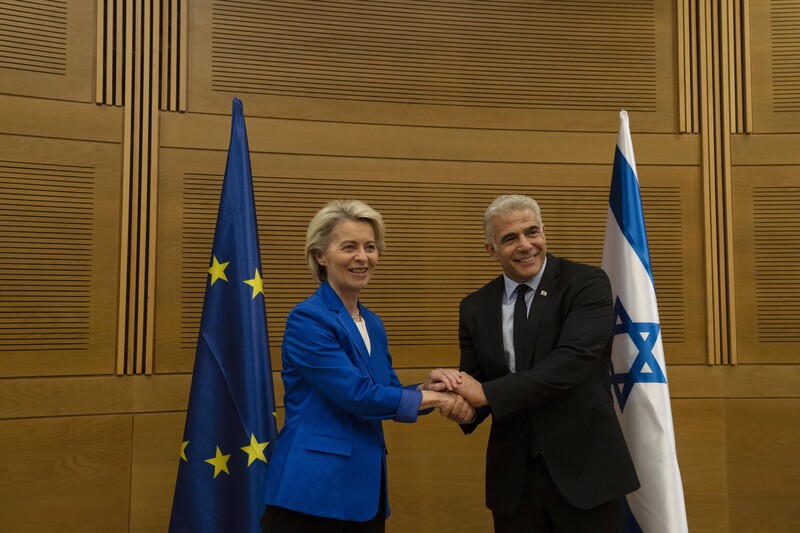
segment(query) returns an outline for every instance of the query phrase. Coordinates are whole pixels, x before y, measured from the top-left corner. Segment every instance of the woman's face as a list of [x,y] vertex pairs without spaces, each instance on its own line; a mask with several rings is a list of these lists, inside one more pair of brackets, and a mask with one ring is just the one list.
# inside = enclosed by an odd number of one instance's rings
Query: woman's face
[[341,297],[356,296],[368,284],[371,274],[378,262],[379,256],[373,228],[371,224],[363,221],[343,220],[336,225],[333,229],[329,246],[322,252],[317,252],[315,256],[320,265],[326,268],[328,282]]

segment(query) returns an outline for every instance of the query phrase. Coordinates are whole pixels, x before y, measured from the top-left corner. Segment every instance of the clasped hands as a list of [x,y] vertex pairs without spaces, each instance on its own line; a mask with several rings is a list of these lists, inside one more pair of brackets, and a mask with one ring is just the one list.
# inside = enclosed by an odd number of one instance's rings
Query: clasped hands
[[427,407],[433,406],[438,408],[441,415],[460,424],[470,423],[475,417],[475,408],[488,404],[481,384],[470,375],[453,369],[440,368],[431,371],[426,382],[422,383],[418,388],[423,391],[423,404]]

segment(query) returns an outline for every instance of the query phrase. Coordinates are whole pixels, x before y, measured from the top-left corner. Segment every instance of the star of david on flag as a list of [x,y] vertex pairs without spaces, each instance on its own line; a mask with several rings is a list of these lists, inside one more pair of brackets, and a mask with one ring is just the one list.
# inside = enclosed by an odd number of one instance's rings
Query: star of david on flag
[[620,123],[611,182],[602,265],[610,279],[614,301],[614,340],[610,372],[617,414],[642,487],[627,496],[623,531],[650,533],[683,533],[688,531],[680,471],[678,466],[666,369],[653,274],[627,113],[623,109],[620,113]]
[[615,325],[612,331],[616,343],[631,341],[635,347],[627,352],[635,354],[635,358],[629,366],[623,366],[623,371],[626,367],[628,370],[617,373],[614,369],[613,359],[611,377],[612,387],[617,399],[620,412],[624,412],[625,404],[636,383],[666,383],[666,376],[654,354],[654,349],[660,336],[660,324],[656,322],[633,322],[619,298],[615,298],[614,317]]

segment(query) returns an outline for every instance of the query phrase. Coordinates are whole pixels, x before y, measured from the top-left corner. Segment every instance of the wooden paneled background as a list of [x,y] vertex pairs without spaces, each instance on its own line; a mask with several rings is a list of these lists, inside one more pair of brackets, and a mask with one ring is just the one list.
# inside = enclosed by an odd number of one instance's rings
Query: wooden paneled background
[[[276,395],[281,399],[279,348],[285,315],[314,288],[302,254],[305,224],[322,203],[340,197],[361,197],[385,214],[388,247],[363,300],[385,319],[397,369],[404,382],[421,381],[431,367],[457,365],[457,306],[460,298],[498,273],[482,248],[481,212],[497,193],[530,193],[541,202],[552,252],[599,265],[619,110],[630,114],[662,322],[678,452],[691,532],[787,532],[800,530],[800,189],[800,0],[570,0],[566,1],[357,0],[5,0],[0,9],[0,532],[166,531],[171,505],[207,266],[229,135],[232,96],[244,102],[255,184]],[[470,436],[433,414],[412,425],[387,423],[392,514],[388,531],[490,532],[490,515],[483,505],[483,473],[487,426]]]

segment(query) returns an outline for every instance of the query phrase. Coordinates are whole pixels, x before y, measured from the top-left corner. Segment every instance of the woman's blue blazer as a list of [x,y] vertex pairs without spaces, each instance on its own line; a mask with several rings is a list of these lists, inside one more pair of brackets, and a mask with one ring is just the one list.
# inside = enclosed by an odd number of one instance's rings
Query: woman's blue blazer
[[[392,366],[385,329],[379,317],[358,303],[361,314],[366,323],[371,345],[370,355],[355,323],[339,297],[328,283],[323,283],[313,295],[295,307],[288,316],[282,345],[285,421],[268,464],[264,496],[265,503],[312,515],[352,521],[367,521],[376,515],[380,498],[382,473],[386,468],[386,450],[381,420],[392,419],[401,422],[416,422],[422,393],[411,388],[403,388]],[[387,501],[386,516],[390,513]]]

